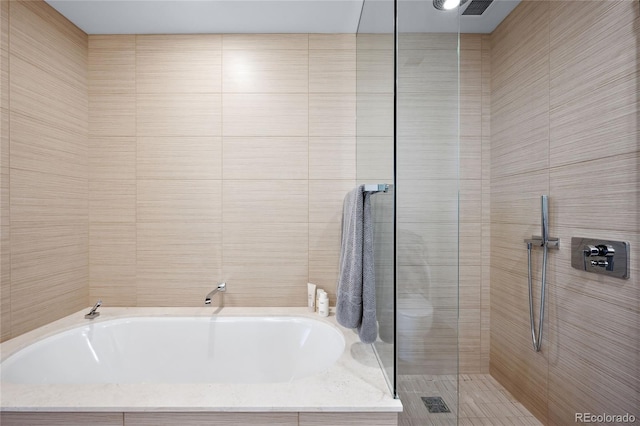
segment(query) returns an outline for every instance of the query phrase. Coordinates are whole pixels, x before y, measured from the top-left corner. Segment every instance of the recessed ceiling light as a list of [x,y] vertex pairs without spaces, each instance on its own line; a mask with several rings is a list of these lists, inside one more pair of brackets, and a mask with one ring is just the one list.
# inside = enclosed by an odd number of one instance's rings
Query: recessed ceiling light
[[436,9],[441,10],[451,10],[456,8],[459,6],[461,6],[467,2],[467,0],[433,0],[433,4]]

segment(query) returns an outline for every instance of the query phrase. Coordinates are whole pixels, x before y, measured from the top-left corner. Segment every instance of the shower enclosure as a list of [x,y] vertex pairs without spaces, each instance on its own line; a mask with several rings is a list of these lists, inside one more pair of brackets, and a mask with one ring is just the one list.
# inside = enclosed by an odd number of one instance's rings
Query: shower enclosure
[[[454,11],[436,11],[432,0],[365,0],[357,35],[357,177],[362,183],[393,182],[393,191],[374,198],[380,340],[374,345],[392,391],[401,398],[405,409],[398,424],[457,424],[458,418],[489,417],[486,413],[470,413],[469,374],[482,375],[514,403],[522,404],[525,416],[533,415],[544,425],[576,423],[576,413],[602,413],[640,417],[640,330],[638,270],[639,189],[640,33],[640,3],[634,0],[589,1],[494,1],[487,11],[500,14],[488,28],[474,27],[479,21]],[[613,243],[630,249],[617,264],[631,266],[617,275],[613,273]],[[534,250],[543,240],[550,250]],[[431,414],[430,410],[450,410],[448,414]]]

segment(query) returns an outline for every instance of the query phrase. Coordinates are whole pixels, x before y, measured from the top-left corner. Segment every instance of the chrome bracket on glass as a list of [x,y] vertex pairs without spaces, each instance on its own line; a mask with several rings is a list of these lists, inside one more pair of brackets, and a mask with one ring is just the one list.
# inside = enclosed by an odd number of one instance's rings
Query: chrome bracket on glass
[[630,275],[630,246],[628,242],[593,239],[577,237],[572,237],[572,254],[571,263],[573,268],[590,272],[608,275],[617,278],[628,279]]

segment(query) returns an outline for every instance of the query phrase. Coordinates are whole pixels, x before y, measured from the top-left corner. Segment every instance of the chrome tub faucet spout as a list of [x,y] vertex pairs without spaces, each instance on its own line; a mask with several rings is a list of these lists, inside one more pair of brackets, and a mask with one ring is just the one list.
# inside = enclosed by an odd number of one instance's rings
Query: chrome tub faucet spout
[[219,284],[218,284],[216,288],[206,295],[204,304],[211,304],[211,300],[214,295],[219,292],[225,292],[226,290],[226,284],[227,283],[223,282]]
[[93,307],[88,314],[85,315],[85,318],[88,319],[92,319],[100,315],[100,312],[97,312],[97,309],[101,306],[102,302],[102,300],[98,300],[96,304]]

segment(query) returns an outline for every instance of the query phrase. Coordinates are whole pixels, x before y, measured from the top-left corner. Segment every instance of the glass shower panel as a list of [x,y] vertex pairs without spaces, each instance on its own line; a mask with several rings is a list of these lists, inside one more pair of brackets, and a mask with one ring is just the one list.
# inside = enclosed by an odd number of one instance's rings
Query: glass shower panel
[[[399,424],[457,424],[458,332],[458,245],[459,59],[459,20],[457,11],[444,12],[436,10],[431,1],[401,1],[397,3],[397,96],[396,148],[397,232],[396,237],[398,392],[405,408]],[[446,405],[450,413],[431,413]]]
[[393,22],[394,4],[393,0],[366,0],[363,5],[356,41],[357,95],[357,135],[356,139],[357,181],[361,184],[391,184],[387,193],[379,193],[371,197],[374,227],[377,316],[379,327],[379,339],[373,344],[381,366],[386,375],[391,390],[395,395],[395,349],[394,314],[395,291],[394,238],[394,115],[394,27]]

